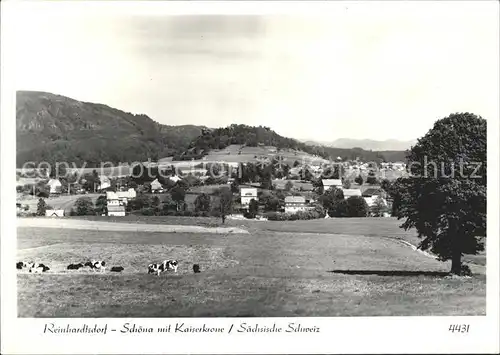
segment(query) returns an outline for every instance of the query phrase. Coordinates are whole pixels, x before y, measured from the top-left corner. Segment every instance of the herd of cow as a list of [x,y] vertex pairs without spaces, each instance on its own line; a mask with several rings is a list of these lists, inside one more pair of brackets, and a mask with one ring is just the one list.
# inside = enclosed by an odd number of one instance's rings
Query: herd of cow
[[[160,263],[153,263],[148,265],[148,274],[157,274],[158,277],[163,272],[172,271],[177,272],[178,266],[178,260],[165,260]],[[82,262],[75,264],[71,264],[67,266],[67,270],[72,270],[87,269],[96,272],[105,272],[106,268],[106,262],[102,261],[90,260],[92,261]],[[21,261],[16,263],[16,268],[20,270],[27,269],[31,273],[42,273],[50,270],[50,268],[44,264],[32,262],[25,262]],[[120,272],[124,270],[124,267],[120,266],[114,266],[110,268],[110,272]],[[200,266],[197,264],[193,264],[193,273],[200,273]]]

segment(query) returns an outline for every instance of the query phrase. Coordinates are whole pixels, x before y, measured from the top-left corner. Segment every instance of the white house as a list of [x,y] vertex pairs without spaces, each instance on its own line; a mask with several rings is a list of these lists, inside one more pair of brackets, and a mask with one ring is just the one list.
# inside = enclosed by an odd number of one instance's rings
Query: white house
[[175,175],[173,176],[168,177],[169,179],[170,180],[174,182],[175,183],[179,181],[180,180],[182,179],[179,176]]
[[155,193],[156,192],[161,192],[163,190],[163,186],[162,185],[158,180],[159,179],[155,179],[155,180],[151,182],[151,192]]
[[100,182],[100,186],[99,184],[98,190],[102,190],[110,187],[111,186],[111,182],[109,178],[107,176],[103,175],[102,174],[99,178]]
[[64,217],[64,210],[46,210],[46,214],[45,212],[46,217]]
[[60,194],[62,191],[62,186],[61,182],[57,179],[50,179],[47,184],[48,187],[49,185],[49,193],[52,194]]
[[286,197],[285,198],[285,213],[295,213],[299,211],[305,211],[307,208],[305,197],[301,196],[288,196]]
[[357,196],[361,197],[362,195],[361,190],[359,189],[343,189],[344,199],[348,199],[348,198],[353,196]]
[[258,201],[257,188],[240,187],[241,205],[244,206],[248,206],[251,200],[253,199],[257,201]]
[[114,205],[118,206],[122,204],[120,198],[119,198],[117,193],[112,191],[107,191],[106,194],[107,204],[108,206],[113,205]]
[[334,187],[338,188],[342,188],[342,183],[341,179],[322,179],[322,183],[324,188],[324,192],[328,191],[329,189]]
[[366,202],[369,207],[371,207],[374,205],[378,198],[381,198],[381,200],[385,206],[388,206],[387,202],[384,197],[385,193],[382,189],[368,188],[370,189],[365,190],[362,195]]
[[129,200],[134,198],[136,197],[136,193],[135,189],[131,188],[130,188],[126,191],[120,191],[116,192],[116,195],[119,200],[126,206],[127,205]]

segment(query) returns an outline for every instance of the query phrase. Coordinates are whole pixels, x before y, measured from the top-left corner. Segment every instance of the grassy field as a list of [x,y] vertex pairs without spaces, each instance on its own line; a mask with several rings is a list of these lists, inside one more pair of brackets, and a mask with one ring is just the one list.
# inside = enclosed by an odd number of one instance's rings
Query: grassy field
[[[228,225],[244,227],[251,233],[227,235],[209,234],[70,230],[72,229],[18,228],[18,259],[47,263],[52,269],[44,274],[18,273],[18,311],[20,317],[200,317],[223,316],[344,316],[425,315],[481,315],[485,313],[485,270],[468,279],[449,279],[444,276],[450,265],[415,251],[395,240],[401,233],[394,221],[376,223],[374,219],[301,221],[291,223],[269,223],[229,221]],[[90,259],[105,259],[109,266],[122,266],[126,269],[120,274],[64,270],[68,264]],[[148,263],[174,257],[180,261],[179,271],[157,277],[146,273]],[[136,218],[136,222],[180,224],[218,223],[210,218],[167,218]],[[193,262],[201,265],[202,273],[194,274],[191,270]]]
[[[78,198],[85,197],[89,197],[95,203],[98,197],[103,194],[90,194],[66,195],[62,195],[55,197],[44,198],[47,204],[55,209],[64,209],[66,214],[69,214],[75,203]],[[29,212],[36,212],[39,199],[38,197],[34,197],[30,195],[24,195],[26,196],[21,196],[16,200],[23,205],[29,205]]]

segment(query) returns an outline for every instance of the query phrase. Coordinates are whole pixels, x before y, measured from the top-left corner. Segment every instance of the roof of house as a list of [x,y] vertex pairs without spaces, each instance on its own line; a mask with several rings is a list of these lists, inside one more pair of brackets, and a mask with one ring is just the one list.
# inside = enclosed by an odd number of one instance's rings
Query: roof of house
[[344,198],[345,197],[358,196],[362,196],[361,190],[359,189],[343,189]]
[[115,200],[119,199],[119,197],[117,193],[113,191],[108,191],[107,190],[106,195],[107,200]]
[[257,187],[240,187],[240,191],[246,190],[257,191]]
[[100,175],[99,178],[99,179],[102,185],[102,183],[110,183],[110,178],[108,176],[104,175]]
[[157,180],[159,179],[154,179],[156,180],[152,181],[150,185],[153,186],[151,185],[160,186],[161,188],[162,184]]
[[323,186],[342,186],[342,182],[341,179],[322,179]]
[[116,192],[117,198],[132,198],[136,197],[136,191],[132,188],[131,188],[126,191],[120,191]]
[[55,186],[60,186],[62,185],[60,181],[61,180],[55,179],[50,179],[47,183],[48,185]]
[[285,199],[285,204],[288,203],[305,203],[305,197],[303,196],[286,196]]
[[376,195],[381,195],[383,194],[383,190],[381,189],[373,188],[369,188],[363,192],[361,196],[368,197]]

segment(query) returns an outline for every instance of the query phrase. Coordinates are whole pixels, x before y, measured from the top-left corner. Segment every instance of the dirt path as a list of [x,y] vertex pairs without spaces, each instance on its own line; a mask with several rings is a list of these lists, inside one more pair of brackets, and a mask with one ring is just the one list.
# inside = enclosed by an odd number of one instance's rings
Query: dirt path
[[17,221],[19,227],[51,228],[89,230],[108,231],[127,231],[146,232],[185,233],[204,233],[225,234],[229,233],[238,234],[248,234],[248,231],[238,228],[233,227],[223,228],[211,228],[198,226],[178,225],[148,224],[123,223],[99,221],[88,221],[53,218],[19,218]]

